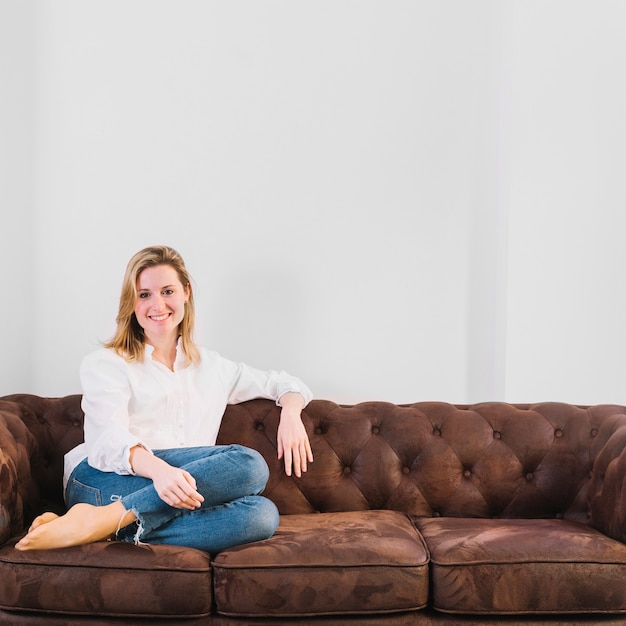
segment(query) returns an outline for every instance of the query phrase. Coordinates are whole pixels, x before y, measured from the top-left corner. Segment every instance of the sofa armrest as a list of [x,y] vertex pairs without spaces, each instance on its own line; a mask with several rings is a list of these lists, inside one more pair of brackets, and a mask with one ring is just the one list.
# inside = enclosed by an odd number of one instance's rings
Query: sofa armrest
[[610,537],[626,543],[626,416],[620,415],[604,426],[614,429],[595,459],[589,491],[589,501],[591,517],[591,525]]
[[30,460],[37,446],[36,440],[21,418],[25,408],[16,403],[1,401],[0,406],[0,544],[24,530],[25,524],[30,522],[30,518],[33,513],[29,504],[36,500],[38,490],[32,479]]

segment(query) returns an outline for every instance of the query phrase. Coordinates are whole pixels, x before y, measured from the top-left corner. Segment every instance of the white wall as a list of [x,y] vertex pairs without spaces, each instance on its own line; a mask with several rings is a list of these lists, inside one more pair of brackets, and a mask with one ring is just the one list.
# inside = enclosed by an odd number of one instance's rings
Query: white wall
[[626,209],[626,80],[626,4],[622,2],[533,2],[516,3],[513,28],[515,45],[512,64],[510,183],[507,376],[506,394],[509,399],[563,398],[584,404],[605,401],[626,402],[626,326],[626,292],[624,288]]
[[[194,277],[199,311],[198,339],[225,355],[264,368],[284,368],[304,378],[319,396],[342,402],[377,399],[405,402],[428,399],[470,402],[488,399],[595,401],[622,401],[621,331],[618,232],[623,219],[624,188],[617,179],[623,154],[622,85],[608,79],[623,62],[626,46],[609,29],[625,12],[618,3],[543,2],[450,1],[202,2],[56,0],[36,3],[30,20],[24,11],[13,49],[36,87],[19,98],[35,123],[20,109],[24,134],[34,136],[36,150],[20,165],[18,179],[32,184],[31,210],[18,231],[27,244],[9,243],[25,270],[28,288],[19,294],[32,318],[17,321],[18,340],[3,325],[13,344],[1,361],[0,392],[28,391],[48,396],[79,392],[77,369],[83,355],[112,333],[122,273],[129,256],[144,245],[163,242],[180,249]],[[28,371],[16,371],[9,355],[32,338]],[[590,267],[569,249],[573,237],[557,236],[564,221],[592,259]],[[549,174],[545,138],[552,128],[551,146],[570,160]],[[571,368],[574,352],[582,365],[573,376],[554,376],[562,365]],[[580,72],[601,88],[592,95],[575,81]],[[575,96],[583,96],[564,122],[559,112]],[[555,322],[566,305],[572,323]],[[528,259],[529,233],[534,235],[532,261]],[[610,56],[611,68],[593,71]],[[553,272],[559,289],[546,279]]]
[[32,2],[4,2],[0,1],[0,222],[1,278],[2,292],[0,303],[0,395],[29,388],[32,369],[30,345],[30,334],[35,318],[32,282],[36,271],[32,260],[33,238],[33,169],[34,165],[33,134],[35,86],[34,6]]

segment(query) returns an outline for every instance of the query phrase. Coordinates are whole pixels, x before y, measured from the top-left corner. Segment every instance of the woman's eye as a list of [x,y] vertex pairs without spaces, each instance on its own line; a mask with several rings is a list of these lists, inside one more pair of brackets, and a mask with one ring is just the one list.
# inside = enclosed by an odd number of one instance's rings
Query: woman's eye
[[148,297],[149,295],[148,293],[144,292],[143,292],[139,294],[139,298],[142,299],[144,299]]
[[164,296],[165,295],[171,295],[175,292],[171,289],[167,289],[162,292]]

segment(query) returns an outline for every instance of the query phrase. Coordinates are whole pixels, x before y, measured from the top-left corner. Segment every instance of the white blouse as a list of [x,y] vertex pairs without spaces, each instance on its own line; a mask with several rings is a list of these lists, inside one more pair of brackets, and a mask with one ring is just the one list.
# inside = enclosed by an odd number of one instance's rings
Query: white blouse
[[88,355],[81,364],[80,375],[83,390],[82,407],[85,414],[84,429],[85,441],[65,455],[64,488],[73,469],[86,457],[93,468],[120,474],[134,474],[129,460],[131,448],[139,444],[150,450],[215,444],[226,404],[234,404],[256,398],[265,398],[277,401],[286,392],[300,392],[308,405],[312,397],[311,391],[298,379],[284,372],[262,371],[223,358],[217,353],[200,347],[201,359],[200,364],[184,366],[184,352],[179,348],[173,371],[152,358],[153,346],[147,345],[143,362],[129,362],[110,349],[102,348]]

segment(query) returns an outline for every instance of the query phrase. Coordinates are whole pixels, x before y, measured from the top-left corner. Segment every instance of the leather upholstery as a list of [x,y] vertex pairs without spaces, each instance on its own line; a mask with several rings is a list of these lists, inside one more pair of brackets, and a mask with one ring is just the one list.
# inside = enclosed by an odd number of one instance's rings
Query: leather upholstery
[[377,614],[421,609],[428,604],[429,590],[428,550],[408,518],[394,511],[362,511],[312,515],[284,515],[276,534],[270,540],[236,547],[218,554],[213,563],[216,604],[221,614],[233,616],[287,616],[361,614]]
[[450,613],[492,614],[527,614],[604,612],[609,607],[626,606],[626,589],[623,583],[626,576],[626,545],[609,538],[591,527],[575,522],[553,519],[522,520],[516,519],[424,518],[417,522],[431,553],[431,574],[433,582],[433,607]]
[[[77,616],[82,614],[115,615],[136,618],[182,617],[186,618],[209,615],[213,602],[210,556],[202,551],[174,546],[162,545],[155,546],[103,541],[84,546],[55,550],[22,552],[6,548],[0,550],[0,607]],[[7,623],[0,615],[0,623]]]
[[25,524],[25,517],[29,517],[29,506],[39,499],[39,490],[31,475],[30,460],[34,455],[37,448],[37,442],[23,420],[26,416],[27,410],[7,402],[0,401],[0,544],[15,534],[22,531]]
[[[258,616],[307,615],[333,612],[319,598],[326,598],[338,611],[359,612],[354,600],[364,602],[372,580],[394,580],[365,611],[417,610],[433,582],[432,597],[441,611],[476,613],[511,613],[564,611],[570,589],[577,589],[572,611],[626,612],[626,597],[617,589],[611,591],[608,581],[620,582],[626,572],[622,541],[626,541],[626,499],[623,486],[626,473],[626,407],[610,405],[583,407],[557,403],[522,405],[487,403],[469,406],[432,402],[398,405],[374,401],[347,407],[323,400],[312,401],[303,414],[316,459],[303,477],[286,477],[275,447],[280,410],[270,401],[257,400],[228,407],[217,443],[240,443],[261,451],[271,469],[266,495],[274,500],[284,517],[274,539],[220,553],[214,560],[170,546],[150,546],[140,560],[134,557],[134,546],[89,545],[41,554],[15,554],[13,539],[0,548],[0,579],[0,607],[91,613],[135,617],[147,614],[148,606],[133,601],[137,589],[146,589],[146,598],[153,598],[150,616],[209,615],[213,610]],[[61,484],[63,455],[83,439],[80,397],[44,398],[22,394],[0,398],[0,542],[23,532],[34,515],[44,510],[64,511]],[[368,573],[369,561],[358,558],[371,550],[392,560],[397,570],[390,577],[380,562]],[[190,570],[203,590],[192,602],[180,602]],[[356,533],[356,527],[385,530],[378,542],[367,547],[368,532]],[[359,551],[340,552],[353,536],[362,538]],[[332,569],[331,560],[347,555],[358,560]],[[125,572],[116,588],[108,563]],[[574,554],[565,570],[557,546]],[[181,581],[154,589],[155,579]],[[589,578],[596,580],[593,593],[582,593]],[[258,574],[257,592],[244,596]],[[468,567],[467,558],[482,561],[480,567]],[[89,592],[76,593],[89,577]],[[169,569],[163,576],[154,572],[165,563]],[[306,562],[315,553],[322,562]],[[58,572],[45,578],[44,571]]]
[[[622,438],[626,436],[626,408],[609,404],[586,408],[556,402],[527,405],[488,403],[466,406],[429,402],[401,406],[382,402],[368,402],[348,407],[317,399],[306,408],[304,417],[316,459],[301,479],[285,477],[276,458],[275,442],[279,411],[268,402],[259,400],[229,407],[220,434],[220,441],[238,442],[261,451],[270,465],[271,475],[266,492],[277,504],[282,514],[379,509],[394,509],[418,517],[449,516],[519,518],[558,518],[590,523],[592,515],[588,492],[592,484],[595,507],[594,523],[601,527],[614,515],[609,504],[601,511],[602,492],[610,487],[594,475],[594,463],[601,452],[601,463],[626,464],[626,453],[613,460],[624,448]],[[616,471],[616,485],[625,473]],[[620,427],[624,431],[606,444]]]

